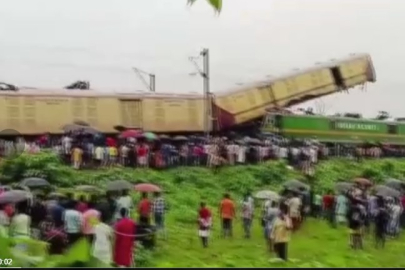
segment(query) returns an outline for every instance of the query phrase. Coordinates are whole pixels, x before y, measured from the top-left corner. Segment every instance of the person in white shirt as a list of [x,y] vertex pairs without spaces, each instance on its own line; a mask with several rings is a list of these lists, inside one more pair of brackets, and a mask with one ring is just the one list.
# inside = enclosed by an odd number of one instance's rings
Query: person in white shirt
[[288,207],[289,211],[289,216],[291,219],[294,232],[297,228],[298,230],[301,222],[301,210],[302,202],[300,198],[297,194],[293,194],[287,202]]
[[107,215],[101,213],[101,222],[95,225],[94,230],[94,240],[93,244],[92,251],[93,256],[102,262],[107,265],[112,265],[112,245],[113,231],[111,227],[107,223]]
[[128,212],[129,214],[133,207],[133,202],[131,196],[129,196],[129,194],[128,190],[124,190],[123,189],[122,194],[117,200],[116,202],[117,208],[116,206],[117,211],[115,217],[116,215],[116,219],[119,219],[121,216],[119,212],[122,208],[125,208]]
[[246,155],[247,147],[243,144],[242,144],[240,145],[239,146],[237,160],[238,164],[244,164],[246,159]]
[[30,237],[31,233],[30,232],[31,223],[31,219],[29,215],[27,214],[28,210],[28,202],[26,201],[27,202],[22,202],[18,204],[17,203],[16,209],[17,207],[17,214],[11,219],[10,228],[11,235],[14,237]]
[[97,166],[98,164],[98,166],[102,165],[102,162],[104,154],[104,148],[100,146],[97,146],[94,151],[94,158]]
[[67,233],[69,244],[70,245],[74,244],[76,241],[80,239],[83,222],[82,214],[74,208],[76,208],[76,202],[72,201],[68,204],[68,206],[64,213],[63,218],[65,230],[66,234]]

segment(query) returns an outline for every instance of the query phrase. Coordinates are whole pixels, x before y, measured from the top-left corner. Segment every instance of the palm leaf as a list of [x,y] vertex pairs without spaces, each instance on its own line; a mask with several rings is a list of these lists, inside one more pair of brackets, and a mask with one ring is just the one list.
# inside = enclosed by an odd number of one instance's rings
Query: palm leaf
[[[218,13],[221,12],[222,8],[222,0],[207,0],[207,1]],[[196,0],[188,0],[187,2],[190,6],[194,4],[194,3],[198,1]]]

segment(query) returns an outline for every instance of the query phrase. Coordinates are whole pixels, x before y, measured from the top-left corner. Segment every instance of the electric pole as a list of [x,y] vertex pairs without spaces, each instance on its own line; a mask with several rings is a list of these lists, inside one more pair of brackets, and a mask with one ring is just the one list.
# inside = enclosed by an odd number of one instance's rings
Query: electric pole
[[203,119],[204,133],[208,138],[212,128],[212,119],[213,121],[212,112],[212,103],[210,89],[210,77],[209,64],[210,66],[209,59],[209,49],[204,48],[200,53],[203,59],[203,69],[200,68],[196,61],[196,57],[190,57],[189,59],[194,65],[199,74],[203,79],[203,114],[204,112]]
[[[133,70],[141,81],[146,87],[149,91],[154,92],[156,91],[156,76],[153,74],[151,74],[140,69],[133,67]],[[143,75],[145,75],[149,76],[149,83],[146,81]]]

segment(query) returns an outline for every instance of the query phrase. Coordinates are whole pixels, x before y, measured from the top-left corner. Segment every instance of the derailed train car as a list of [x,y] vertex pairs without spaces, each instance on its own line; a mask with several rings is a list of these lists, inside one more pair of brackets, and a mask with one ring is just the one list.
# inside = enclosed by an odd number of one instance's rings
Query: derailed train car
[[318,65],[310,69],[306,69],[277,78],[236,91],[222,94],[215,97],[215,104],[218,110],[224,116],[218,118],[222,127],[232,126],[264,116],[267,110],[275,107],[280,108],[284,108],[298,103],[328,95],[352,88],[367,82],[376,82],[376,76],[371,57],[367,54],[360,54],[351,56],[347,58]]
[[[85,121],[101,131],[107,133],[115,132],[114,126],[119,125],[156,132],[172,133],[177,132],[204,132],[204,99],[202,95],[144,93],[133,93],[101,92],[93,90],[64,90],[19,89],[15,91],[0,91],[0,130],[13,129],[22,134],[61,133],[61,126],[77,120]],[[274,79],[239,90],[212,96],[211,101],[213,116],[213,121],[212,125],[214,130],[226,129],[265,116],[268,109],[275,107],[281,108],[351,88],[357,85],[376,81],[374,69],[370,56],[366,54],[352,56],[338,61],[334,61]]]

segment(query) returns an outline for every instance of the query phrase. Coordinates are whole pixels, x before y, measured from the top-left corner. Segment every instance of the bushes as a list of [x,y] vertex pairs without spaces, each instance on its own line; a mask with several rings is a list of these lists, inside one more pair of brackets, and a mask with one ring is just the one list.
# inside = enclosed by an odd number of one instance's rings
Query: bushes
[[[256,165],[238,166],[221,168],[217,173],[204,168],[184,167],[161,171],[145,169],[116,168],[91,171],[77,171],[67,166],[62,165],[58,157],[52,153],[43,153],[35,155],[24,154],[16,158],[5,160],[0,164],[1,184],[11,184],[29,176],[41,176],[45,178],[52,184],[58,187],[72,187],[79,184],[90,184],[102,187],[109,181],[119,179],[124,179],[134,183],[149,182],[158,184],[169,194],[173,204],[190,205],[201,199],[205,199],[211,202],[217,202],[225,191],[240,195],[248,190],[269,189],[279,190],[282,183],[292,178],[305,179],[296,172],[287,168],[284,161],[277,161]],[[347,181],[355,177],[364,177],[369,178],[378,183],[388,177],[401,178],[405,177],[405,160],[398,159],[366,160],[361,162],[345,159],[335,159],[322,162],[317,166],[313,181],[314,187],[319,193],[332,188],[337,181]]]

